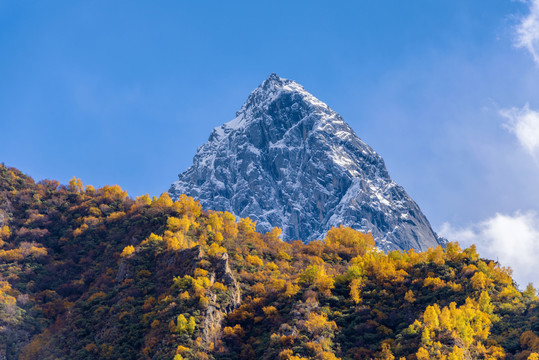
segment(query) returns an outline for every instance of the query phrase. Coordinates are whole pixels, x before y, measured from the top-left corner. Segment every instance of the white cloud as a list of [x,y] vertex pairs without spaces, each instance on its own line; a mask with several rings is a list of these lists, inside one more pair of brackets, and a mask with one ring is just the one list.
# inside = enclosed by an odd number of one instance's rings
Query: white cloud
[[528,0],[527,3],[529,4],[530,12],[526,17],[522,18],[520,23],[516,26],[516,37],[515,46],[527,49],[533,57],[536,64],[539,65],[539,0]]
[[521,145],[534,157],[537,155],[539,148],[539,112],[530,109],[527,103],[523,108],[519,109],[519,108],[504,109],[499,112],[502,116],[508,119],[508,122],[503,125],[511,132],[514,133]]
[[495,216],[470,227],[458,229],[447,223],[443,224],[439,234],[451,241],[457,241],[464,246],[476,244],[478,252],[482,257],[498,260],[502,266],[510,266],[514,272],[514,278],[521,288],[525,287],[530,281],[539,286],[539,217],[537,213],[531,211],[526,213],[518,212],[513,215],[496,214]]

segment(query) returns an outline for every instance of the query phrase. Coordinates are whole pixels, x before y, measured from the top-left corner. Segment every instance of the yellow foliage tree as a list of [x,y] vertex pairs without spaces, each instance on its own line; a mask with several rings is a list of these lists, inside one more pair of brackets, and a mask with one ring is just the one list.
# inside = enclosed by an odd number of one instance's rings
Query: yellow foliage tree
[[160,236],[153,233],[151,233],[150,236],[143,241],[142,241],[140,245],[154,244],[158,244],[162,242],[163,241],[163,237]]
[[266,235],[267,236],[269,240],[275,240],[273,241],[280,240],[280,238],[279,238],[282,233],[282,229],[278,227],[274,227],[271,231],[267,232]]
[[6,306],[13,305],[15,305],[16,301],[16,298],[8,294],[11,292],[11,285],[6,281],[0,281],[0,305],[1,305],[0,309],[1,309]]
[[6,225],[4,225],[4,226],[0,228],[0,240],[4,240],[10,237],[11,233],[11,232],[8,226]]
[[485,289],[486,288],[492,284],[492,280],[488,278],[486,274],[482,272],[479,271],[474,274],[470,280],[473,288],[479,290]]
[[[484,311],[489,311],[490,307],[490,301],[487,295],[481,295],[479,302],[473,300],[468,298],[463,306],[457,307],[454,302],[442,309],[436,304],[427,307],[423,315],[422,322],[415,321],[410,327],[409,330],[414,333],[421,329],[422,337],[421,342],[424,350],[432,357],[439,358],[435,355],[440,351],[440,346],[436,346],[438,340],[446,341],[448,336],[453,343],[461,344],[465,346],[458,349],[453,348],[452,355],[444,350],[446,356],[452,356],[462,359],[468,356],[472,353],[479,353],[486,357],[488,351],[482,343],[489,337],[491,322],[490,315]],[[487,355],[489,359],[503,358],[505,355],[500,349],[496,349]],[[426,354],[421,348],[417,355],[418,359]],[[461,349],[465,353],[465,357],[461,357]]]
[[184,194],[181,194],[178,199],[173,205],[176,210],[181,214],[186,215],[190,217],[197,218],[200,216],[202,210],[199,202],[194,200],[193,198],[188,196]]
[[221,254],[227,253],[226,249],[216,243],[212,243],[207,251],[208,255],[213,257],[218,255]]
[[274,317],[279,315],[279,313],[276,307],[272,306],[266,306],[268,307],[263,307],[263,311],[267,318],[268,317]]
[[437,277],[428,277],[424,279],[424,283],[423,285],[424,287],[428,287],[430,286],[434,288],[434,289],[438,289],[443,287],[446,286],[446,282],[441,279]]
[[167,230],[164,235],[163,238],[168,250],[177,250],[190,247],[192,244],[192,242],[186,238],[184,234],[180,232],[174,232]]
[[245,259],[246,263],[252,266],[257,267],[263,266],[263,260],[257,256],[255,255],[248,255]]
[[140,196],[136,197],[136,203],[142,205],[151,205],[152,202],[150,197],[149,194],[147,194]]
[[429,360],[430,358],[429,352],[424,348],[422,347],[420,347],[417,352],[416,354],[417,360]]
[[361,302],[361,290],[364,285],[364,283],[361,278],[358,278],[351,281],[349,286],[350,288],[350,295],[354,302],[357,304]]
[[254,221],[251,219],[247,217],[239,220],[238,226],[246,233],[252,233],[256,231],[256,221]]
[[69,189],[74,192],[77,192],[82,193],[84,189],[83,186],[81,179],[73,177],[69,182]]
[[416,299],[412,290],[411,289],[407,291],[405,295],[405,299],[408,303],[412,303],[416,301]]
[[196,321],[194,317],[192,316],[190,316],[189,320],[186,326],[187,333],[190,335],[193,335],[196,327]]
[[301,288],[297,285],[291,282],[286,283],[286,287],[285,291],[283,295],[288,298],[289,298],[296,295],[300,289]]
[[102,188],[101,188],[97,191],[104,196],[106,198],[112,200],[122,200],[128,197],[128,195],[126,191],[122,190],[120,186],[116,185],[107,185]]
[[216,291],[224,292],[227,291],[227,286],[219,282],[214,282],[213,286],[212,284],[212,289]]
[[179,218],[170,216],[172,217],[170,217],[167,218],[167,227],[171,232],[179,231],[181,227],[181,221]]
[[113,222],[119,220],[124,217],[126,216],[125,212],[121,211],[117,211],[119,212],[114,212],[109,215],[106,219],[107,222]]
[[352,248],[356,250],[355,253],[361,255],[365,254],[369,250],[373,249],[375,245],[372,235],[368,234],[364,234],[350,228],[341,225],[339,228],[333,227],[329,230],[324,240],[326,244],[331,245],[343,245],[341,246]]
[[208,216],[207,223],[211,226],[212,230],[218,232],[222,230],[224,225],[223,219],[219,212],[210,212]]
[[177,316],[175,331],[176,332],[180,334],[186,333],[187,331],[188,320],[186,318],[183,314],[181,314]]
[[299,276],[300,283],[312,285],[318,289],[321,292],[327,295],[331,295],[331,291],[334,287],[334,279],[326,273],[325,267],[321,266],[315,265],[311,265]]
[[156,201],[152,203],[152,206],[160,207],[165,208],[171,207],[173,205],[173,201],[172,200],[167,192],[163,192]]
[[214,241],[219,244],[223,244],[222,243],[224,240],[224,238],[221,232],[216,232],[214,235]]
[[309,319],[305,322],[305,326],[308,332],[309,332],[316,336],[321,336],[329,332],[334,332],[337,328],[337,324],[333,321],[328,321],[327,314],[323,313],[322,314],[318,314],[314,312],[310,312],[308,318]]
[[231,239],[235,239],[237,236],[239,231],[237,226],[236,219],[234,215],[228,212],[224,212],[222,216],[223,220],[223,230],[222,232],[225,237]]
[[13,250],[0,250],[0,259],[11,262],[12,261],[19,261],[24,259],[24,257],[20,250],[16,249],[11,249]]
[[381,349],[380,360],[394,360],[395,358],[395,357],[392,352],[388,343],[383,343],[381,347]]
[[459,347],[455,345],[453,348],[452,352],[449,354],[448,359],[449,360],[461,360],[466,358],[464,349]]

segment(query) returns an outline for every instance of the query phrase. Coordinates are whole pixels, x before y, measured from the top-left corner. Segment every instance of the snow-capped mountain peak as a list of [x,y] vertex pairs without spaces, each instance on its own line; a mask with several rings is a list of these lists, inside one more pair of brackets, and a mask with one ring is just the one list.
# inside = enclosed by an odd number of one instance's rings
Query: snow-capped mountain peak
[[281,78],[273,72],[263,83],[250,94],[247,100],[242,107],[236,114],[236,118],[213,130],[219,135],[228,133],[232,130],[236,130],[247,125],[250,120],[258,119],[256,115],[262,111],[267,110],[276,99],[285,94],[293,95],[301,97],[303,101],[310,104],[314,107],[320,107],[326,110],[330,110],[328,106],[309,93],[299,84],[294,81]]
[[268,231],[277,225],[283,229],[283,239],[308,241],[323,237],[330,227],[342,224],[366,232],[371,232],[382,249],[424,249],[444,242],[432,230],[426,218],[405,191],[391,180],[381,157],[359,138],[338,114],[295,82],[272,74],[252,92],[234,119],[213,130],[207,143],[198,149],[192,166],[179,176],[179,180],[172,185],[169,192],[174,198],[185,193],[198,199],[205,208],[229,211],[241,217],[247,216],[257,221],[257,230]]

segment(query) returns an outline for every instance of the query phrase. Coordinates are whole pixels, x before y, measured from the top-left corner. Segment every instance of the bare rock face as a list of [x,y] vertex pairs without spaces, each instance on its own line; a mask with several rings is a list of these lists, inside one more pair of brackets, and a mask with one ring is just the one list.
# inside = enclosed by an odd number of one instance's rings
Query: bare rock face
[[233,120],[213,130],[207,143],[198,149],[192,166],[179,176],[179,180],[171,185],[169,192],[173,199],[184,193],[200,201],[204,208],[230,212],[241,217],[249,217],[257,222],[257,230],[263,232],[279,226],[283,231],[283,240],[301,240],[306,242],[322,238],[332,226],[345,225],[363,232],[371,232],[378,246],[384,250],[413,248],[419,250],[445,243],[444,239],[437,236],[416,203],[407,195],[404,189],[391,180],[382,158],[358,137],[339,115],[296,83],[271,74],[251,95]]
[[214,273],[212,273],[212,277],[216,279],[220,282],[227,286],[230,296],[227,302],[223,304],[222,309],[225,313],[229,313],[238,307],[241,303],[241,296],[240,287],[229,266],[228,259],[228,253],[217,254],[213,259],[213,264]]
[[212,284],[217,281],[223,284],[227,287],[226,298],[219,298],[216,293],[212,292],[209,296],[209,304],[206,310],[202,327],[203,339],[205,345],[216,344],[221,339],[224,319],[227,314],[240,306],[241,302],[241,298],[240,287],[229,266],[227,253],[223,253],[212,258],[212,266],[210,274],[210,281]]

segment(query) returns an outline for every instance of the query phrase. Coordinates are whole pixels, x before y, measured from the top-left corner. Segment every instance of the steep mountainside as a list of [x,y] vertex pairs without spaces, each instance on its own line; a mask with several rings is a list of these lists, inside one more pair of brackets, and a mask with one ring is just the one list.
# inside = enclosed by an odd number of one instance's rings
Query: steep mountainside
[[258,230],[264,232],[276,227],[282,228],[284,240],[298,240],[309,241],[322,238],[332,226],[346,225],[363,232],[371,232],[378,246],[385,250],[412,248],[422,250],[445,242],[433,232],[428,221],[417,205],[400,186],[391,180],[382,158],[360,139],[338,114],[306,91],[297,83],[272,74],[251,95],[233,120],[213,130],[207,143],[198,149],[192,166],[179,176],[179,180],[172,185],[169,192],[173,199],[184,193],[200,201],[204,207],[221,211],[229,211],[240,217],[249,217],[256,221]]
[[463,250],[455,242],[419,253],[412,250],[384,253],[375,249],[372,237],[344,227],[330,229],[324,241],[300,242],[282,242],[277,228],[265,234],[256,233],[251,219],[236,220],[233,214],[203,210],[192,198],[182,196],[174,203],[166,192],[157,199],[144,196],[132,200],[118,185],[95,189],[74,178],[67,187],[49,179],[37,183],[17,170],[0,165],[0,360],[43,360],[55,359],[192,360],[274,359],[285,360],[345,360],[368,359],[386,360],[537,359],[539,355],[539,304],[532,286],[521,292],[515,287],[508,269],[488,260],[480,258],[473,247]]

